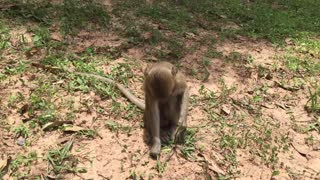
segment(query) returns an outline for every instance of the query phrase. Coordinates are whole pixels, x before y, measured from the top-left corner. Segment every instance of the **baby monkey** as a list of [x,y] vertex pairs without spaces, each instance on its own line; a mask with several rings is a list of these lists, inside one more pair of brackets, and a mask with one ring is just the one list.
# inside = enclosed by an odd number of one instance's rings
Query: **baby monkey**
[[145,99],[145,103],[132,94],[131,94],[129,90],[122,85],[108,78],[97,75],[78,72],[74,72],[75,74],[94,78],[109,83],[116,85],[119,89],[131,102],[135,104],[144,111],[144,125],[145,129],[151,137],[152,143],[150,154],[153,158],[157,157],[160,153],[161,147],[161,142],[167,142],[174,139],[178,144],[184,140],[187,123],[186,118],[187,114],[189,93],[186,81],[184,75],[177,70],[175,66],[168,62],[159,62],[146,67],[144,73],[145,79],[144,83]]
[[187,127],[186,119],[188,104],[188,87],[184,75],[177,70],[175,66],[168,62],[160,62],[148,66],[145,70],[144,74],[145,78],[144,84],[145,98],[144,127],[151,137],[152,144],[151,146],[150,155],[154,158],[160,154],[162,142],[167,142],[174,139],[179,140],[184,137],[184,132],[181,131],[176,133],[177,127]]

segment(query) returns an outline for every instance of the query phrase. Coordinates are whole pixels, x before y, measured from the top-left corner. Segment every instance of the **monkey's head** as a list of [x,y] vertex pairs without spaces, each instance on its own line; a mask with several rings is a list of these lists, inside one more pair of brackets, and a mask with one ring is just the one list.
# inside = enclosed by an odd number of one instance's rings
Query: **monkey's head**
[[165,100],[171,95],[174,90],[175,86],[175,76],[177,72],[177,69],[173,66],[167,66],[166,64],[160,63],[162,64],[153,65],[151,68],[150,66],[146,68],[145,73],[145,85],[150,94],[155,98],[161,101],[161,100]]

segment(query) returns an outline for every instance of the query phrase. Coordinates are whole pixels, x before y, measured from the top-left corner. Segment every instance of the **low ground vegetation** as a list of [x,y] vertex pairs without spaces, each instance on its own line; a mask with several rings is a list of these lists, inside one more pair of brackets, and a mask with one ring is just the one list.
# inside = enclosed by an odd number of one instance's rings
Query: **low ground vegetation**
[[[4,179],[156,179],[232,179],[236,178],[261,179],[320,179],[320,33],[320,0],[292,1],[268,0],[255,1],[229,0],[179,0],[175,1],[163,0],[156,1],[140,0],[100,1],[66,0],[57,1],[41,0],[11,1],[5,0],[0,2],[0,153],[0,176]],[[149,63],[166,60],[175,64],[187,77],[191,95],[188,122],[189,126],[186,141],[183,145],[170,144],[163,147],[161,159],[151,160],[148,155],[148,147],[143,141],[142,111],[126,100],[114,86],[95,79],[79,76],[73,72],[84,72],[98,74],[112,79],[127,86],[135,95],[142,99],[143,68]]]

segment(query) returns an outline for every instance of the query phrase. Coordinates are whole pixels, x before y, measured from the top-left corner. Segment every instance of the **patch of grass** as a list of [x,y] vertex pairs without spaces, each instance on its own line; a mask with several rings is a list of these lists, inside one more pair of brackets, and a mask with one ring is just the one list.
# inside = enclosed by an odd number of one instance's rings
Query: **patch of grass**
[[[260,158],[264,164],[274,168],[279,164],[278,153],[282,150],[286,150],[289,146],[287,138],[283,137],[282,134],[278,135],[272,132],[279,128],[280,125],[270,119],[261,118],[258,114],[253,124],[246,121],[247,117],[243,113],[237,112],[233,115],[232,109],[230,115],[223,115],[215,109],[220,109],[219,107],[224,104],[229,104],[230,100],[229,96],[236,89],[232,88],[228,88],[222,80],[220,82],[221,94],[217,93],[200,88],[200,92],[199,93],[205,101],[205,105],[204,109],[210,119],[214,120],[212,126],[214,126],[218,136],[212,143],[218,143],[220,150],[225,158],[223,163],[227,164],[227,170],[228,176],[236,176],[238,173],[238,160],[237,160],[239,149],[243,151],[249,151],[252,156]],[[264,87],[259,87],[255,90],[256,94],[256,101],[263,101],[262,96],[268,90]]]
[[196,77],[195,78],[204,82],[204,81],[208,80],[208,79],[210,75],[210,71],[209,73],[208,67],[210,67],[212,63],[210,59],[207,57],[203,57],[202,60],[201,68],[197,68],[191,69],[191,74]]
[[106,126],[110,131],[114,132],[118,132],[121,131],[126,133],[130,133],[132,131],[132,127],[130,126],[123,125],[114,121],[108,121],[106,122]]
[[20,137],[20,136],[25,138],[29,137],[30,133],[28,128],[23,124],[20,124],[19,126],[14,129],[15,135],[16,137]]
[[76,157],[71,154],[71,150],[73,143],[74,142],[69,142],[64,146],[62,147],[57,149],[53,149],[49,150],[46,156],[46,159],[49,163],[48,174],[52,174],[57,175],[57,177],[63,176],[62,175],[62,174],[68,172],[81,173],[86,172],[86,168],[79,168],[77,167],[78,161]]
[[[287,37],[302,37],[306,34],[313,34],[317,33],[320,26],[320,22],[319,18],[320,14],[316,7],[320,6],[320,2],[313,0],[308,0],[303,3],[299,0],[287,1],[269,1],[265,0],[261,1],[245,2],[241,0],[222,1],[202,0],[196,2],[195,4],[192,0],[172,1],[163,0],[154,2],[149,4],[144,1],[133,2],[128,0],[124,0],[117,3],[118,12],[128,11],[130,8],[134,15],[146,17],[151,19],[156,23],[164,24],[168,29],[179,33],[197,27],[200,18],[208,22],[232,22],[239,26],[239,29],[224,30],[220,33],[228,38],[233,38],[235,34],[240,34],[249,35],[253,37],[264,38],[276,43],[281,43]],[[206,24],[201,26],[208,28],[215,25]]]
[[220,58],[218,59],[223,58],[223,52],[218,51],[214,49],[209,49],[206,54],[205,56],[211,58]]
[[305,138],[305,144],[309,145],[307,146],[312,146],[314,144],[315,140],[314,136],[310,135],[309,137]]
[[300,58],[296,56],[288,55],[284,57],[286,61],[286,65],[290,71],[302,73],[308,75],[318,75],[320,71],[320,64],[317,60],[305,57],[302,57]]
[[130,170],[130,178],[135,179],[133,180],[138,180],[143,179],[143,175],[140,174],[134,170]]
[[50,15],[53,15],[54,11],[53,5],[47,0],[42,0],[38,1],[34,0],[30,0],[22,1],[15,0],[9,3],[14,5],[10,8],[6,10],[6,16],[15,18],[20,17],[22,21],[34,21],[40,23],[47,24],[47,25],[52,23],[52,16]]
[[168,164],[166,163],[168,162],[162,162],[159,160],[157,160],[156,169],[160,176],[161,175],[162,175],[166,169]]
[[102,5],[99,1],[69,0],[65,0],[60,3],[54,3],[48,0],[42,0],[38,1],[32,0],[28,0],[24,1],[17,1],[9,3],[14,5],[5,11],[8,18],[15,18],[20,17],[24,21],[33,21],[37,22],[46,26],[50,26],[57,23],[54,22],[58,22],[60,25],[60,30],[65,34],[72,34],[76,33],[81,29],[91,30],[96,27],[100,27],[104,28],[107,27],[110,17],[104,5]]
[[36,110],[46,110],[51,109],[52,105],[51,103],[44,98],[41,97],[35,94],[32,94],[30,97],[31,108],[30,109],[30,113],[32,113]]
[[235,52],[232,52],[224,58],[229,62],[234,63],[236,65],[247,64],[252,62],[253,60],[251,56],[239,53],[240,52],[233,51]]
[[80,136],[83,136],[89,138],[95,138],[98,134],[99,133],[95,130],[89,130],[91,129],[87,130],[82,130],[77,132],[76,134]]
[[319,58],[320,56],[320,40],[311,36],[311,37],[307,35],[306,36],[298,38],[293,39],[293,40],[296,45],[295,50],[296,48],[296,51],[302,54],[308,55],[311,58]]
[[266,38],[274,42],[278,42],[287,37],[293,37],[297,36],[302,32],[316,33],[320,26],[320,20],[317,18],[320,14],[316,7],[320,5],[318,1],[310,0],[305,1],[302,4],[300,0],[286,1],[257,1],[246,3],[240,0],[235,0],[231,1],[226,1],[217,6],[216,9],[220,10],[224,10],[224,14],[231,20],[242,26],[240,32],[244,34],[248,34],[252,36]]
[[192,153],[194,153],[196,149],[195,144],[195,143],[198,139],[195,136],[198,131],[196,130],[191,129],[187,129],[185,138],[185,142],[184,143],[180,148],[182,154],[185,158],[189,158],[192,157]]
[[1,51],[11,46],[9,45],[11,44],[9,40],[10,40],[9,28],[8,28],[4,25],[4,21],[3,23],[1,19],[0,22],[0,54],[1,52]]
[[190,30],[191,26],[189,26],[192,19],[192,18],[186,9],[180,8],[174,7],[176,6],[171,6],[167,4],[165,5],[162,3],[155,2],[153,5],[147,5],[143,7],[138,11],[139,15],[143,15],[149,17],[154,20],[165,24],[171,31],[179,32],[181,33],[189,27],[188,30]]
[[281,135],[277,135],[273,132],[278,130],[280,126],[276,123],[274,123],[270,120],[263,118],[256,118],[255,121],[255,125],[251,127],[255,130],[253,132],[252,130],[246,135],[247,143],[249,143],[250,147],[259,147],[254,150],[250,151],[253,153],[259,157],[260,157],[263,162],[267,165],[273,168],[277,166],[279,161],[278,154],[281,150],[285,150],[288,148],[289,144],[289,139],[285,136]]
[[50,39],[50,33],[48,28],[44,27],[40,27],[36,29],[34,33],[35,33],[33,37],[33,42],[35,46],[40,47],[47,47],[49,45]]
[[315,118],[315,121],[309,124],[308,125],[305,129],[304,133],[306,133],[310,131],[315,131],[319,133],[320,133],[320,118],[319,116],[316,120]]
[[118,82],[126,85],[128,84],[128,79],[132,78],[134,77],[133,72],[131,68],[129,63],[120,63],[118,64],[113,66],[111,70],[111,75],[110,73],[109,77],[115,79],[117,83]]
[[16,94],[11,94],[8,99],[8,107],[12,108],[15,107],[17,103],[21,102],[26,98],[21,94],[23,93],[19,92],[15,95]]
[[51,122],[57,119],[56,106],[53,102],[53,100],[52,100],[55,96],[58,90],[56,86],[52,85],[51,83],[45,82],[41,83],[42,80],[39,80],[39,85],[31,94],[28,100],[28,104],[29,104],[27,111],[29,116],[33,118],[33,120],[41,125],[43,125],[49,122]]
[[[186,51],[186,49],[182,39],[185,31],[189,28],[193,27],[189,22],[192,18],[186,10],[182,8],[177,8],[173,6],[169,6],[162,2],[156,2],[153,4],[147,4],[143,1],[138,3],[125,0],[123,1],[117,2],[113,13],[122,18],[120,18],[124,26],[125,36],[130,38],[129,40],[135,44],[141,43],[145,42],[152,45],[156,45],[161,44],[161,49],[151,47],[151,55],[155,56],[160,59],[169,59],[167,58],[179,59],[183,57]],[[152,21],[156,24],[160,24],[166,27],[171,31],[176,32],[174,35],[167,35],[163,34],[162,30],[157,29],[144,22],[140,21],[139,19],[143,18],[145,17]],[[149,34],[146,40],[142,37],[144,33]],[[136,22],[133,25],[132,22]]]
[[44,125],[50,122],[52,122],[57,119],[57,116],[55,112],[51,110],[46,110],[48,111],[44,111],[35,118],[37,122],[41,125]]
[[[28,155],[18,154],[16,157],[10,164],[10,169],[11,169],[13,173],[13,177],[17,177],[15,178],[20,179],[26,177],[27,177],[28,173],[29,172],[31,167],[30,167],[33,163],[37,161],[38,157],[36,152],[33,151],[27,154]],[[26,167],[29,169],[22,172],[18,171],[20,170],[18,169],[22,167]]]
[[90,30],[98,25],[101,27],[105,27],[107,26],[110,19],[110,17],[107,12],[105,6],[100,3],[98,2],[100,1],[94,1],[72,0],[64,0],[61,6],[61,14],[60,18],[61,22],[61,30],[65,33],[70,34],[68,33],[76,32],[76,30],[85,29]]
[[309,96],[310,96],[305,106],[305,108],[308,112],[319,113],[320,115],[320,86],[317,86],[313,92],[312,91],[309,87]]
[[57,67],[62,69],[69,68],[68,65],[69,67],[72,63],[68,58],[64,57],[64,54],[51,54],[47,56],[43,59],[42,59],[41,63],[44,65],[52,66]]
[[1,82],[7,78],[7,75],[0,73],[0,82]]
[[11,64],[8,64],[4,69],[4,74],[9,75],[15,75],[20,74],[26,71],[27,67],[27,64],[29,64],[25,61],[20,60]]
[[[112,105],[112,110],[121,109],[122,105],[115,101],[120,93],[116,87],[112,84],[103,82],[94,78],[91,78],[79,76],[70,75],[74,77],[72,81],[69,82],[69,90],[80,90],[84,92],[89,92],[90,88],[94,90],[100,95],[104,98],[107,97],[111,97],[114,101]],[[83,61],[76,61],[78,62],[73,61],[73,65],[78,69],[77,71],[90,73],[95,74],[99,74],[108,78],[112,79],[117,82],[126,85],[128,84],[128,79],[134,78],[130,63],[119,63],[111,67],[111,71],[109,74],[105,74],[100,70],[96,68],[97,63],[93,62],[87,63]],[[132,107],[127,106],[128,110],[132,109]]]
[[165,41],[165,37],[164,36],[161,32],[161,31],[157,29],[152,27],[147,27],[149,28],[145,29],[145,31],[150,32],[150,38],[148,39],[147,40],[150,45],[158,45],[160,42]]
[[258,104],[262,102],[267,102],[266,98],[263,97],[266,97],[266,93],[268,89],[268,86],[261,85],[263,86],[258,86],[254,88],[253,92],[252,101],[253,104]]

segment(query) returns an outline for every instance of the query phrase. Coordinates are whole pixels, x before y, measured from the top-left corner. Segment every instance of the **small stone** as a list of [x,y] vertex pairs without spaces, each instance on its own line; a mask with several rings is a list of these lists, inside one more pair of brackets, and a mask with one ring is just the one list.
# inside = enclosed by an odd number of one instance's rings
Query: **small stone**
[[24,146],[25,144],[26,139],[22,137],[19,137],[16,142],[19,146]]
[[231,112],[230,108],[224,105],[223,105],[221,109],[222,113],[227,114],[225,115],[229,115]]

